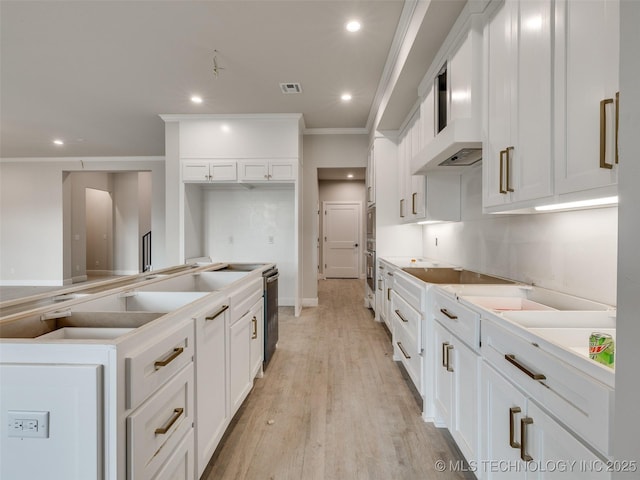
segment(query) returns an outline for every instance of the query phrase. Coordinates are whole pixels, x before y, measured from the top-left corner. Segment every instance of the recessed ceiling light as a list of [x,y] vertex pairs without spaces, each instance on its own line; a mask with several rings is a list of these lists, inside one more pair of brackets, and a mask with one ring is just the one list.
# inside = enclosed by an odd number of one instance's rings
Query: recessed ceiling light
[[347,178],[351,179],[355,177],[354,176],[353,174],[349,174],[348,173]]
[[53,143],[56,145],[57,145],[61,146],[64,145],[64,141],[59,139],[55,139],[54,141],[53,139]]
[[355,20],[350,20],[346,25],[346,27],[347,31],[352,32],[356,32],[360,30],[361,29],[361,25],[359,21]]
[[349,93],[345,93],[341,95],[341,100],[345,102],[347,102],[351,100],[352,99],[352,95]]
[[194,103],[199,104],[203,103],[203,98],[197,95],[193,95],[191,98],[191,101]]

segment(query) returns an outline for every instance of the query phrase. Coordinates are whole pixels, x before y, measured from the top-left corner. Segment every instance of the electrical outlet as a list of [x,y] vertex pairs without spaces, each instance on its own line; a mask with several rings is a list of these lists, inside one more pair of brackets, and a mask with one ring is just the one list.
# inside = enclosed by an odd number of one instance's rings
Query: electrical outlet
[[7,411],[8,429],[8,437],[14,437],[23,438],[27,437],[32,438],[49,438],[49,412],[37,411]]
[[272,236],[268,236],[268,243],[270,244],[274,244],[274,237]]

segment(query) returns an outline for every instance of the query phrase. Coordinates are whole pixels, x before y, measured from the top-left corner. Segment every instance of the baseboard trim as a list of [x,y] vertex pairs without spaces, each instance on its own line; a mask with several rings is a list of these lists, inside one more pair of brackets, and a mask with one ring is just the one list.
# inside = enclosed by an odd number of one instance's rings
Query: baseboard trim
[[302,307],[317,307],[318,305],[318,299],[317,297],[315,298],[303,298],[302,301]]
[[[76,276],[72,277],[70,283],[73,284],[77,283],[86,282],[88,279],[87,275],[78,275],[80,276]],[[67,284],[68,280],[65,280],[65,285]]]
[[57,280],[0,280],[0,286],[62,286],[64,285],[63,281]]

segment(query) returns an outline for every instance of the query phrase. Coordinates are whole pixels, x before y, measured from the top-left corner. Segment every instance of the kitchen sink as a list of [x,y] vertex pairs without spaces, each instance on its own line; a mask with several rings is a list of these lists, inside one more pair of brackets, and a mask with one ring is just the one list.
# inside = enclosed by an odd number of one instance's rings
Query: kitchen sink
[[63,327],[46,334],[36,337],[41,340],[44,339],[48,340],[69,339],[96,340],[115,339],[134,330],[133,328],[104,328],[70,327]]
[[267,264],[263,263],[230,263],[225,266],[221,268],[214,270],[218,272],[233,271],[249,272],[263,267]]
[[423,268],[410,267],[401,269],[426,283],[439,284],[515,284],[516,282],[498,277],[493,276],[462,269],[454,268]]
[[615,328],[616,322],[615,311],[566,311],[548,310],[546,311],[509,311],[503,312],[502,317],[510,321],[528,329],[543,328],[587,328],[592,329]]
[[541,311],[550,310],[555,311],[556,309],[547,305],[521,297],[513,296],[465,296],[464,299],[474,304],[487,309],[499,312],[510,311]]

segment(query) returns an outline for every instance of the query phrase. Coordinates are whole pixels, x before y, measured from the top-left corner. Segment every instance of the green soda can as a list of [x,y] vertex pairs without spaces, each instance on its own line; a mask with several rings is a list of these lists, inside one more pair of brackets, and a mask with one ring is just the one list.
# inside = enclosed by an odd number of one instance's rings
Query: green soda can
[[589,344],[589,357],[598,362],[613,368],[615,361],[615,343],[613,337],[609,334],[594,332],[590,335]]

